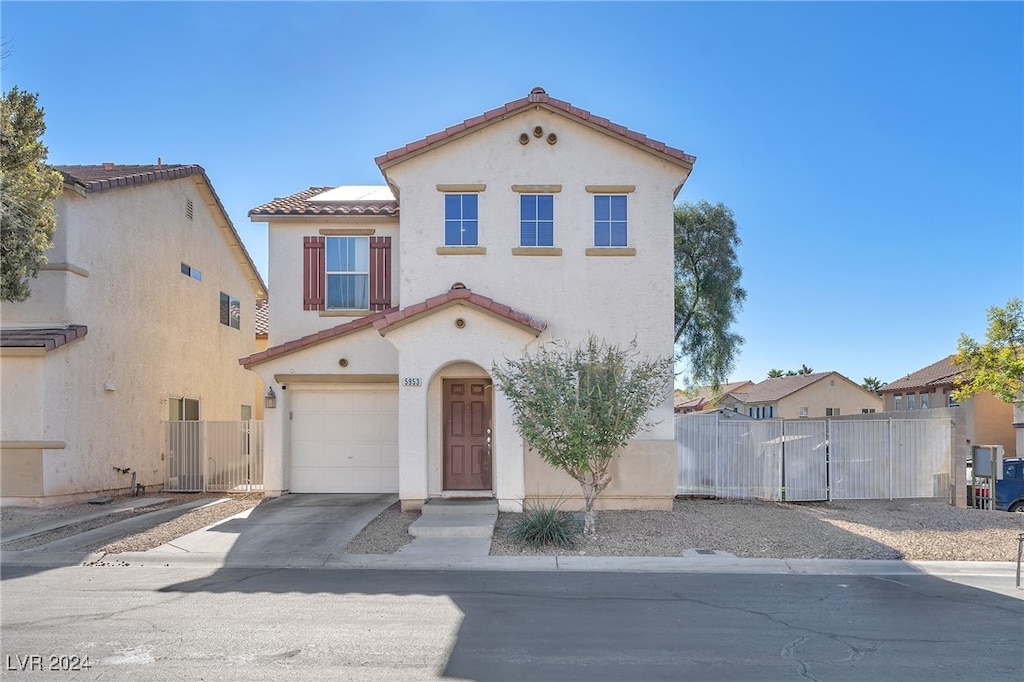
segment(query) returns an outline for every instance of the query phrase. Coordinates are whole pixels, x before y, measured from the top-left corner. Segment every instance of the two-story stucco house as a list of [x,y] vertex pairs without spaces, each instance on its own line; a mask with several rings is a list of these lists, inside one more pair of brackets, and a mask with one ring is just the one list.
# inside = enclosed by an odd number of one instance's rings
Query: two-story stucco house
[[[673,352],[673,205],[692,168],[694,157],[535,90],[527,96],[377,157],[385,187],[314,187],[252,209],[251,220],[269,223],[270,278],[275,286],[267,349],[242,359],[277,396],[277,407],[265,412],[266,492],[398,492],[404,509],[415,509],[431,498],[450,496],[493,497],[502,510],[520,510],[524,499],[579,495],[578,483],[545,464],[525,446],[515,427],[511,406],[492,381],[491,368],[552,341],[582,342],[592,333],[620,345],[635,340],[643,355],[669,357]],[[614,482],[598,499],[606,507],[672,508],[677,468],[669,386],[663,404],[651,415],[657,425],[633,439],[613,467]]]
[[162,440],[162,420],[240,420],[252,415],[257,378],[237,365],[238,356],[253,352],[255,299],[266,297],[266,288],[201,165],[118,166],[111,163],[95,166],[57,166],[64,177],[64,190],[56,201],[57,227],[47,263],[31,283],[31,297],[22,303],[2,303],[0,345],[0,485],[5,502],[51,504],[98,492],[128,489],[133,471],[140,485],[163,485],[167,463]]
[[884,401],[885,410],[897,418],[915,412],[919,414],[938,408],[960,407],[962,415],[957,421],[964,440],[960,442],[969,454],[971,445],[1004,445],[1006,457],[1020,456],[1015,430],[1014,405],[1001,401],[989,392],[982,392],[959,404],[953,395],[962,372],[951,355],[883,386],[880,392]]
[[742,403],[739,409],[755,419],[779,418],[784,419],[819,418],[845,415],[874,413],[882,410],[883,402],[876,394],[868,391],[838,372],[832,371],[770,378],[747,388],[729,394]]

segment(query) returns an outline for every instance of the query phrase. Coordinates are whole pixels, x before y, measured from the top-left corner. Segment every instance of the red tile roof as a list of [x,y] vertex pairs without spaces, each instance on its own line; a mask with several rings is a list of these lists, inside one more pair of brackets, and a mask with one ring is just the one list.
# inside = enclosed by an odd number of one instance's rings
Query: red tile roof
[[550,97],[541,87],[535,87],[529,95],[466,120],[419,140],[390,151],[375,159],[376,164],[383,169],[408,155],[473,131],[526,109],[538,105],[551,111],[565,115],[582,123],[596,127],[646,149],[675,163],[689,167],[696,161],[696,157],[658,141],[574,106],[567,102]]
[[333,189],[335,187],[323,186],[314,186],[297,193],[275,199],[249,211],[250,218],[258,216],[305,215],[332,216],[341,215],[397,216],[400,211],[397,200],[386,201],[328,202],[321,201],[313,202],[310,198]]
[[256,303],[254,324],[255,322],[255,334],[259,337],[267,337],[269,332],[269,303],[268,299],[257,299]]
[[883,386],[880,390],[881,393],[893,393],[922,388],[943,387],[950,387],[955,385],[955,380],[961,373],[960,368],[953,363],[953,356],[951,355],[945,358]]
[[683,391],[678,389],[674,392],[674,406],[676,411],[685,410],[701,410],[718,402],[721,398],[742,388],[755,385],[751,380],[721,384],[717,394],[713,391],[711,386],[698,387],[692,392]]
[[79,187],[89,193],[165,180],[177,179],[195,175],[205,175],[204,169],[196,164],[125,165],[108,163],[100,165],[60,165],[52,167],[63,175],[66,183]]
[[320,344],[373,326],[376,321],[388,313],[398,309],[392,308],[387,310],[371,313],[363,317],[281,344],[239,359],[239,363],[246,369],[266,361]]
[[70,325],[66,327],[25,328],[19,329],[0,329],[0,347],[15,348],[38,348],[50,351],[86,336],[89,329],[84,325]]
[[159,181],[172,180],[194,176],[200,177],[213,197],[237,248],[249,269],[249,274],[258,291],[257,297],[266,295],[267,287],[231,220],[227,211],[203,167],[197,164],[121,165],[109,163],[98,165],[58,165],[52,167],[63,175],[65,184],[74,188],[85,194],[90,194],[103,191],[141,185]]
[[544,331],[546,324],[491,299],[460,287],[403,309],[394,308],[369,314],[361,318],[320,331],[239,359],[239,364],[247,368],[263,363],[269,360],[356,332],[372,326],[383,335],[390,328],[400,323],[405,323],[457,302],[481,309],[506,320],[537,335]]
[[524,313],[515,310],[488,297],[473,293],[470,289],[457,285],[445,293],[405,308],[388,312],[381,318],[374,322],[374,327],[383,335],[394,326],[404,324],[431,313],[440,308],[445,308],[456,303],[468,305],[481,309],[527,330],[537,336],[546,329],[546,324]]

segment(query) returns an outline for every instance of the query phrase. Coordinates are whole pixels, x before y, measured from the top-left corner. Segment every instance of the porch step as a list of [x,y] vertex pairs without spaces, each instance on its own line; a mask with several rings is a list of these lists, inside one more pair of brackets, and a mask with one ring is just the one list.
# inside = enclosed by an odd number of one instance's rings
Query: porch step
[[[432,512],[427,509],[436,502],[432,500],[423,506],[422,514],[409,528],[409,534],[416,538],[472,538],[491,539],[497,518],[497,503],[493,501],[446,504],[443,499]],[[466,511],[461,511],[462,505],[466,505]]]
[[496,515],[498,510],[497,501],[493,499],[455,499],[433,498],[424,503],[421,510],[422,516],[441,516],[456,515],[460,516],[483,515]]
[[422,516],[409,527],[409,533],[415,538],[491,538],[498,515],[470,514],[468,515],[444,515]]

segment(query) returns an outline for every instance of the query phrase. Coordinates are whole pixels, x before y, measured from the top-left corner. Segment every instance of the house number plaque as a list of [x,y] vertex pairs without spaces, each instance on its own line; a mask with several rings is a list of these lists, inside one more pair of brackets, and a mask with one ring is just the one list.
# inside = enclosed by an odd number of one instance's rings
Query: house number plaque
[[407,387],[417,387],[421,386],[421,378],[415,377],[405,377],[403,380],[403,385]]

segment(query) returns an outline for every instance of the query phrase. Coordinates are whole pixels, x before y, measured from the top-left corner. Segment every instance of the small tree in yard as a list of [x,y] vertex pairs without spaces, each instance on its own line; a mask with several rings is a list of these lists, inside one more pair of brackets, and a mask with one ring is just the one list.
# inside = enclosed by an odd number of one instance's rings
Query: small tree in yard
[[986,341],[981,343],[966,335],[960,337],[953,361],[963,369],[962,376],[957,379],[957,389],[954,394],[957,400],[964,401],[981,391],[990,391],[1001,401],[1019,404],[1024,401],[1024,302],[1019,298],[1012,298],[1004,308],[994,306],[987,311],[989,324],[986,334]]
[[552,343],[541,347],[536,353],[491,369],[500,389],[513,405],[517,428],[524,439],[549,465],[563,470],[580,483],[585,503],[585,533],[594,533],[594,504],[597,497],[612,481],[608,468],[616,450],[624,446],[638,432],[653,425],[648,419],[649,410],[665,401],[673,376],[673,361],[667,358],[651,359],[639,356],[634,342],[626,349],[591,337],[584,345],[573,348],[565,344]]

